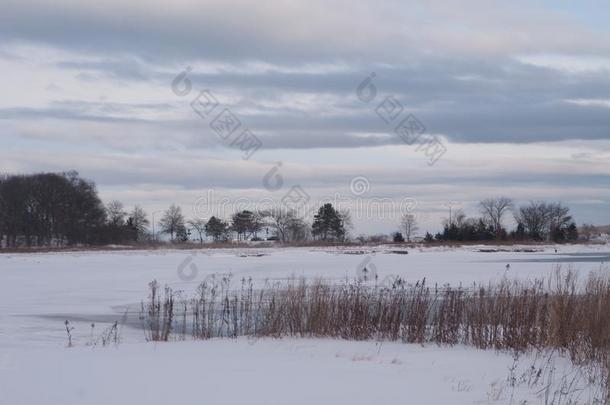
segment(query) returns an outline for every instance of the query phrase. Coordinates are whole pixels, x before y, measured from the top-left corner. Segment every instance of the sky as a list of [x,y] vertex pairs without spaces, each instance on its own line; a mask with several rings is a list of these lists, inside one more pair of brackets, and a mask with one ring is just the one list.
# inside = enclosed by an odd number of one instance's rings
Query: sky
[[351,210],[353,234],[397,231],[401,214],[412,213],[418,217],[420,233],[438,231],[449,210],[462,209],[470,216],[479,215],[477,202],[488,197],[509,196],[519,205],[532,200],[560,201],[569,206],[577,223],[610,224],[610,24],[610,5],[604,1],[366,1],[117,1],[0,1],[0,142],[0,172],[18,173],[75,171],[95,182],[104,201],[118,199],[128,207],[138,204],[157,217],[171,202],[180,205],[187,217],[229,216],[234,210],[286,204],[310,215],[324,201]]

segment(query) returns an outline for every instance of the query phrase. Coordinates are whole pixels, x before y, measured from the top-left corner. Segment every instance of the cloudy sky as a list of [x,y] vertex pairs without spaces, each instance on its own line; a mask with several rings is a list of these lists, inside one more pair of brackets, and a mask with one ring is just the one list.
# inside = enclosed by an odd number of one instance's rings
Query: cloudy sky
[[[0,96],[0,172],[75,171],[96,182],[103,200],[119,199],[129,206],[139,203],[152,213],[174,202],[182,206],[187,216],[204,216],[248,204],[278,202],[297,185],[315,202],[334,199],[352,210],[356,233],[393,231],[404,203],[419,216],[422,230],[436,231],[451,206],[476,216],[478,199],[505,194],[519,202],[542,199],[562,201],[571,207],[578,222],[610,223],[610,8],[605,0],[561,1],[323,1],[87,1],[77,0],[33,1],[3,0],[0,5],[0,70],[3,90]],[[409,142],[394,131],[404,117],[414,117],[426,130],[416,142]],[[240,122],[231,134],[215,132],[212,120],[225,109]],[[237,140],[246,129],[262,143],[260,149],[241,150]],[[199,108],[217,106],[204,117],[193,111],[192,100]],[[215,102],[201,104],[203,89]]]

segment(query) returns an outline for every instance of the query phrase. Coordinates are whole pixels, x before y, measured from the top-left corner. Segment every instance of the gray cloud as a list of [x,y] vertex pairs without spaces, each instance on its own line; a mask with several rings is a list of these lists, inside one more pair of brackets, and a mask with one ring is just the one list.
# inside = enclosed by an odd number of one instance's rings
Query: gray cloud
[[5,2],[0,20],[0,32],[8,39],[24,39],[95,52],[134,52],[152,60],[181,60],[192,58],[227,60],[261,59],[278,61],[346,58],[353,59],[379,58],[404,61],[423,53],[452,54],[464,53],[495,54],[502,53],[561,52],[582,53],[584,49],[597,52],[610,50],[607,32],[593,34],[590,30],[563,15],[523,2],[506,3],[477,0],[469,2],[468,8],[458,1],[415,1],[407,5],[398,1],[373,1],[356,4],[344,1],[300,1],[281,3],[268,0],[254,3],[247,1],[174,1],[171,5],[159,0],[126,2],[109,0],[100,5],[71,0],[59,0],[52,3],[38,0],[27,2],[13,1]]
[[[459,2],[419,2],[415,8],[391,1],[353,7],[346,14],[343,2],[252,5],[246,2],[198,2],[180,1],[169,6],[159,1],[126,4],[116,1],[97,6],[67,0],[51,4],[41,0],[33,3],[9,2],[0,18],[0,31],[10,41],[33,41],[71,50],[79,55],[51,64],[92,85],[108,79],[115,87],[137,83],[158,87],[167,86],[188,61],[212,65],[211,71],[194,69],[190,77],[197,88],[207,88],[232,100],[228,106],[242,117],[245,123],[265,140],[265,148],[365,147],[401,143],[388,127],[375,116],[374,105],[365,106],[355,98],[355,86],[372,71],[376,71],[379,96],[394,95],[425,124],[429,132],[441,134],[454,142],[530,142],[572,139],[606,139],[610,125],[610,115],[604,106],[567,104],[564,100],[607,98],[610,93],[609,71],[574,73],[525,64],[515,59],[519,54],[537,52],[603,53],[610,48],[606,32],[594,32],[561,15],[531,6],[507,6],[476,0],[477,12],[466,12]],[[170,121],[165,115],[155,118],[153,102],[142,101],[143,108],[111,100],[94,108],[84,100],[70,100],[71,104],[50,101],[48,107],[12,107],[0,109],[0,119],[52,118],[70,121],[113,122],[118,125],[147,124],[193,133],[193,145],[213,145],[210,132],[203,123],[188,119],[181,123]],[[447,23],[454,17],[471,29],[469,35]],[[157,103],[170,112],[176,102],[168,91],[168,101]],[[511,32],[516,28],[537,40],[526,41]],[[151,114],[145,119],[132,112],[149,108]],[[313,72],[305,68],[309,63],[320,67]],[[425,24],[426,19],[436,22],[433,29]],[[184,102],[182,117],[190,111]]]
[[114,60],[88,61],[65,61],[57,63],[57,67],[82,72],[99,72],[104,74],[111,78],[121,79],[130,81],[137,80],[135,81],[143,80],[141,81],[151,80],[146,67],[140,62],[134,59],[124,58],[126,59]]
[[[195,88],[209,88],[220,98],[229,97],[232,101],[225,105],[239,116],[243,123],[263,139],[265,148],[359,147],[400,144],[400,140],[393,132],[395,125],[387,125],[375,114],[375,109],[385,96],[392,95],[404,105],[404,114],[413,113],[423,122],[429,132],[442,135],[454,142],[531,142],[573,139],[607,139],[610,126],[610,109],[602,105],[566,103],[571,99],[604,99],[610,92],[610,76],[603,73],[572,74],[506,60],[503,65],[479,64],[472,61],[431,60],[414,67],[377,68],[375,83],[378,89],[378,98],[367,105],[357,99],[355,89],[368,72],[320,73],[313,74],[268,72],[243,75],[230,73],[200,74],[194,71],[191,77]],[[151,66],[141,77],[152,77],[156,86],[167,86],[167,101],[134,103],[68,100],[51,101],[48,108],[0,108],[0,119],[54,118],[69,121],[113,122],[118,125],[147,124],[192,133],[193,145],[210,145],[215,136],[204,121],[198,119],[189,106],[190,98],[180,100],[169,93],[169,84],[174,77]],[[115,72],[115,64],[94,64],[95,68]],[[166,113],[176,113],[176,119],[168,118]],[[128,73],[120,80],[126,80],[133,75]],[[146,118],[141,118],[141,112],[148,112]]]
[[[261,189],[260,179],[272,161],[285,160],[286,177],[314,192],[327,192],[344,187],[357,172],[369,176],[381,195],[417,194],[435,210],[447,195],[471,205],[476,198],[508,189],[519,198],[558,198],[607,201],[608,167],[607,140],[610,134],[610,36],[604,26],[586,24],[545,5],[522,1],[508,2],[436,0],[405,2],[390,0],[355,3],[340,0],[277,2],[162,0],[91,3],[72,0],[7,1],[0,16],[0,66],[8,88],[0,98],[0,120],[5,151],[0,153],[0,170],[21,171],[77,169],[114,193],[139,193],[157,201],[171,197],[174,190],[192,194],[212,186],[245,194]],[[193,96],[179,98],[170,91],[171,80],[188,65],[194,68],[189,75],[195,91],[207,88],[265,143],[263,149],[249,163],[227,148],[188,105]],[[430,170],[375,113],[375,108],[388,94],[397,97],[407,113],[415,114],[431,133],[443,136],[452,148],[445,159]],[[356,98],[356,86],[373,71],[378,99],[367,104]],[[576,59],[578,70],[557,62],[533,63],[531,59],[551,56]],[[547,152],[540,142],[559,155],[540,162],[528,150]],[[597,208],[579,202],[580,214],[605,218]],[[405,154],[385,159],[388,150]],[[564,150],[569,139],[572,157]],[[300,163],[291,168],[290,157]],[[328,165],[319,156],[333,160]],[[507,151],[498,152],[499,142]]]

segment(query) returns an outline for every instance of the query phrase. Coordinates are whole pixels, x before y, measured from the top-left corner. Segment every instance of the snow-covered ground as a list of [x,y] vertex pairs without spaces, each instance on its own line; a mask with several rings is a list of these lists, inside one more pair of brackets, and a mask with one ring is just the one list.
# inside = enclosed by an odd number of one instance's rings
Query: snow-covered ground
[[[217,405],[328,404],[509,404],[527,400],[529,404],[539,403],[533,390],[522,384],[513,388],[507,383],[508,371],[515,363],[511,356],[462,348],[425,347],[395,343],[355,342],[324,340],[260,340],[254,343],[239,339],[152,344],[123,344],[118,347],[100,348],[75,347],[71,349],[51,350],[34,349],[11,355],[0,369],[0,402],[9,405],[54,404],[213,404]],[[525,372],[530,363],[521,362],[516,373]]]
[[[199,283],[212,274],[231,274],[237,285],[241,278],[252,278],[257,283],[300,277],[340,280],[357,278],[364,264],[376,272],[380,281],[388,276],[399,276],[410,282],[425,278],[431,283],[469,284],[502,278],[536,278],[549,276],[558,263],[587,275],[591,271],[609,271],[610,246],[546,246],[539,252],[478,252],[482,247],[417,249],[405,254],[391,253],[392,247],[357,249],[302,248],[183,251],[144,251],[8,254],[0,254],[0,404],[194,403],[235,404],[244,402],[256,404],[291,403],[315,404],[406,403],[430,404],[509,403],[511,396],[538,403],[528,387],[507,388],[506,383],[509,368],[513,363],[512,356],[459,347],[453,348],[424,347],[394,343],[356,342],[320,340],[257,340],[176,342],[164,344],[146,343],[141,329],[126,327],[122,330],[122,343],[117,347],[89,347],[91,321],[96,323],[97,332],[114,319],[120,321],[127,304],[136,304],[147,297],[147,283],[154,279],[191,295]],[[65,318],[72,319],[75,347],[66,349]]]

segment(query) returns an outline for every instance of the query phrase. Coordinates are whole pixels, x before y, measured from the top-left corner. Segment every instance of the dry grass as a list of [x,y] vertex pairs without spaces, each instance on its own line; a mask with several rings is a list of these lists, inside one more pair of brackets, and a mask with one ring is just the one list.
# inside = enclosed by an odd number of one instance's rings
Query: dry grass
[[491,284],[462,287],[428,285],[425,279],[411,285],[397,278],[390,286],[369,285],[359,282],[332,285],[320,280],[309,282],[297,280],[282,284],[267,285],[256,291],[251,280],[242,280],[240,289],[232,289],[230,277],[208,280],[200,285],[195,299],[180,299],[180,314],[175,313],[175,293],[166,287],[162,299],[156,281],[150,284],[150,298],[143,306],[149,339],[164,341],[190,333],[196,339],[245,336],[254,337],[318,337],[357,340],[384,340],[411,343],[433,343],[445,345],[465,344],[478,348],[523,352],[531,349],[550,350],[569,355],[575,365],[603,365],[606,391],[610,380],[610,278],[592,274],[587,281],[579,283],[574,272],[558,270],[551,279],[527,282],[506,280]]

